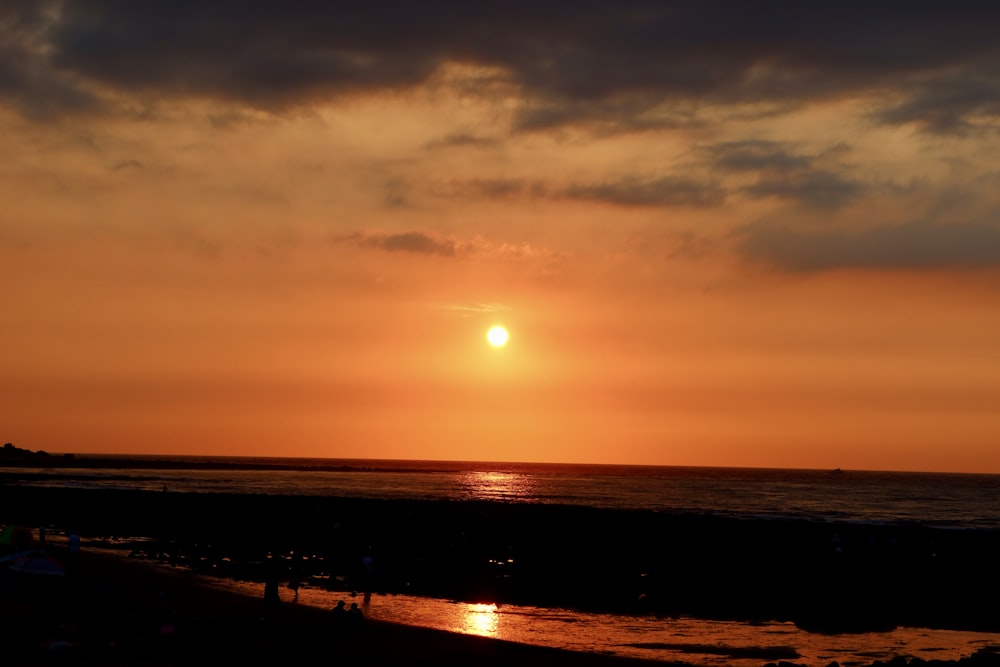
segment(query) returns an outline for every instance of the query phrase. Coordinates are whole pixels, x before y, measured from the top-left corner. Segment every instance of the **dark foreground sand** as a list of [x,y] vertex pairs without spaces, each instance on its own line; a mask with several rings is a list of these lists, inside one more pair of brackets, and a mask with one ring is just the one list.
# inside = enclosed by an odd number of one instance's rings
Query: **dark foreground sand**
[[[0,572],[0,665],[303,665],[388,665],[606,667],[680,667],[675,664],[573,652],[515,644],[491,639],[363,620],[356,628],[337,621],[327,612],[285,602],[277,610],[266,610],[263,600],[205,586],[192,574],[83,550],[70,577],[46,577]],[[876,660],[870,667],[1000,667],[1000,654],[983,651],[956,662],[894,660],[884,664]],[[59,558],[66,558],[64,547],[49,548]],[[784,662],[767,667],[795,667]]]
[[73,576],[53,577],[0,573],[0,635],[3,639],[1,665],[280,665],[470,665],[482,667],[505,665],[585,667],[617,667],[664,664],[521,645],[502,641],[365,620],[358,627],[348,627],[323,611],[286,603],[275,611],[264,610],[263,601],[199,585],[196,576],[83,551]]

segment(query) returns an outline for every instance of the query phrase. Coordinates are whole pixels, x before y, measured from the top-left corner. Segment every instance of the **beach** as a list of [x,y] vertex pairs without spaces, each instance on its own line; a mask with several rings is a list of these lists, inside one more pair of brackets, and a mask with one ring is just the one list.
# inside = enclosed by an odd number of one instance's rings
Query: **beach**
[[[481,665],[486,667],[506,665],[569,667],[635,667],[676,664],[545,648],[478,637],[368,620],[350,627],[327,611],[283,601],[278,608],[266,608],[263,599],[235,594],[211,585],[189,571],[130,561],[84,547],[66,577],[12,579],[9,572],[1,578],[0,619],[5,648],[4,665],[92,665],[267,664],[301,665],[340,660],[353,665]],[[998,667],[1000,658],[993,650],[978,652],[959,661],[872,661],[871,667],[887,664],[897,667]],[[63,563],[70,562],[62,539],[45,550]],[[777,667],[789,667],[793,662],[779,661]]]
[[[336,661],[363,667],[369,665],[480,665],[487,667],[506,665],[569,667],[644,667],[685,664],[560,650],[364,619],[354,626],[326,611],[285,601],[276,607],[268,607],[262,598],[240,595],[212,586],[190,571],[136,562],[84,547],[75,562],[69,558],[61,538],[45,550],[72,569],[63,577],[15,577],[8,572],[1,577],[0,622],[4,634],[4,665],[93,665],[268,664],[302,665]],[[996,646],[957,661],[917,660],[872,661],[869,667],[998,667],[1000,659]],[[762,652],[759,664],[784,667],[802,663],[767,658]]]
[[[1000,557],[1000,535],[989,529],[950,529],[903,522],[890,524],[612,509],[570,505],[240,493],[172,492],[118,488],[42,487],[19,484],[12,470],[0,488],[1,523],[19,523],[37,538],[42,525],[49,529],[48,547],[64,560],[66,536],[76,533],[84,545],[79,566],[62,587],[32,589],[5,576],[4,626],[28,663],[63,646],[78,660],[118,660],[124,646],[151,656],[265,654],[305,660],[312,656],[347,656],[361,664],[465,664],[469,662],[529,664],[536,656],[546,664],[589,664],[648,655],[662,665],[696,651],[703,665],[707,654],[730,656],[743,667],[796,658],[795,641],[736,640],[720,634],[710,647],[697,631],[683,639],[661,635],[624,658],[621,643],[568,651],[527,646],[531,633],[518,635],[518,643],[457,633],[458,626],[415,622],[456,632],[398,625],[376,618],[393,600],[431,598],[459,604],[493,603],[512,613],[531,606],[613,615],[621,620],[690,617],[753,625],[778,622],[812,633],[859,637],[901,626],[987,633],[949,657],[990,655],[1000,640],[997,609],[983,602],[1000,596],[993,570]],[[309,601],[362,600],[367,592],[377,601],[363,627],[346,634]],[[270,579],[286,601],[277,613],[265,609],[261,592]],[[844,665],[868,665],[874,656],[856,648]],[[811,664],[824,665],[843,654],[813,651]],[[292,580],[303,587],[303,603],[288,603]],[[907,656],[941,657],[932,642]],[[887,660],[900,653],[881,651],[878,656]]]
[[[262,599],[245,597],[206,585],[190,572],[130,562],[83,548],[72,572],[63,577],[14,577],[10,572],[3,578],[4,594],[0,599],[0,621],[4,637],[4,665],[70,664],[75,665],[272,664],[330,664],[334,661],[355,665],[546,665],[573,667],[622,667],[652,664],[644,661],[557,650],[368,620],[350,628],[326,611],[284,602],[276,609],[266,609]],[[65,560],[64,546],[50,547],[51,554]]]
[[364,499],[252,494],[186,493],[7,486],[0,487],[0,501],[17,512],[8,519],[30,526],[53,524],[92,540],[145,537],[134,557],[236,579],[263,581],[268,558],[285,568],[297,566],[303,579],[343,590],[424,595],[471,602],[499,602],[620,613],[688,614],[708,618],[785,619],[819,631],[862,631],[902,625],[1000,632],[1000,611],[980,601],[1000,598],[994,563],[1000,562],[1000,535],[997,531],[933,529],[922,525],[892,525],[761,519],[502,503]]

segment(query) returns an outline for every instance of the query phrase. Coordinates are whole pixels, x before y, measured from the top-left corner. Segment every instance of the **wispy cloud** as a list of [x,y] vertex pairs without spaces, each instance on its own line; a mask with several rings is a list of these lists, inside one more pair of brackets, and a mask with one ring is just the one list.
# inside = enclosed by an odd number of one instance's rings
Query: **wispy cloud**
[[461,133],[459,134],[451,134],[441,139],[428,144],[427,148],[432,150],[450,148],[492,148],[500,144],[500,141],[495,138],[480,136],[472,134]]
[[359,246],[373,248],[389,252],[401,252],[419,254],[438,255],[446,257],[455,257],[457,253],[457,245],[455,241],[448,239],[440,238],[424,232],[410,231],[411,232],[392,233],[370,232],[352,234],[338,239],[342,242],[352,243]]
[[[879,122],[889,125],[911,124],[924,131],[933,134],[962,134],[985,129],[1000,130],[1000,82],[994,74],[977,71],[963,72],[959,71],[927,77],[912,84],[901,97],[899,101],[874,113],[873,117]],[[1000,68],[1000,56],[994,60],[994,66]]]
[[512,307],[499,303],[458,303],[456,304],[430,304],[434,308],[453,312],[460,315],[469,317],[477,315],[494,313],[511,311]]
[[633,177],[591,185],[574,185],[562,191],[562,196],[573,199],[596,201],[627,207],[664,207],[685,206],[708,207],[721,205],[725,198],[725,191],[715,182],[669,176],[647,180]]
[[452,197],[469,197],[491,199],[506,199],[522,196],[540,196],[544,194],[546,189],[543,183],[524,179],[502,178],[495,178],[491,179],[475,179],[452,182],[437,191],[440,195]]
[[774,171],[783,172],[796,171],[811,168],[814,162],[813,158],[796,152],[794,148],[782,142],[763,140],[746,140],[744,141],[726,142],[708,147],[706,151],[713,166],[718,169],[739,172]]
[[864,193],[867,187],[859,181],[846,178],[828,170],[809,170],[777,176],[762,176],[757,182],[742,189],[743,192],[753,197],[775,197],[781,199],[800,201],[816,207],[833,208],[840,206]]
[[335,238],[336,242],[389,252],[399,252],[438,256],[453,259],[469,257],[473,256],[506,261],[539,260],[550,260],[564,257],[564,253],[559,253],[524,242],[493,241],[478,236],[470,239],[459,239],[452,237],[446,237],[430,231],[412,231],[392,233],[377,231],[365,231]]
[[127,170],[140,170],[144,168],[143,163],[137,160],[131,159],[117,163],[112,167],[112,171],[117,172]]
[[833,157],[850,150],[844,146],[837,146],[823,154],[812,155],[800,152],[794,146],[774,141],[748,140],[724,143],[709,147],[705,151],[713,169],[743,174],[756,174],[757,181],[740,188],[740,192],[754,198],[773,198],[794,201],[818,208],[835,208],[861,196],[870,189],[866,183],[843,175],[849,168],[836,162]]

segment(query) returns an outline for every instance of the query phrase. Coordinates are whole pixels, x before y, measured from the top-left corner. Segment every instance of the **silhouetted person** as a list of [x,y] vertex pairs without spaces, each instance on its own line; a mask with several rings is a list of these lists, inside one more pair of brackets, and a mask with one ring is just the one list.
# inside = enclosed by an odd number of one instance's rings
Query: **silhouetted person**
[[298,562],[299,557],[294,554],[292,562],[289,568],[288,579],[288,588],[293,592],[294,596],[293,600],[298,602],[300,581],[301,580],[299,564]]
[[276,610],[280,605],[279,586],[277,578],[270,575],[265,582],[264,591],[264,598],[265,608],[268,610]]
[[349,619],[347,615],[347,611],[344,600],[340,600],[331,610],[332,628],[331,636],[335,638],[339,638],[343,636],[345,627],[348,625]]
[[364,602],[370,602],[372,589],[374,584],[375,571],[374,558],[369,552],[362,559],[362,568],[361,572],[362,580],[362,585],[364,596]]
[[263,592],[265,610],[270,611],[276,610],[280,607],[279,584],[279,580],[278,573],[273,562],[269,560],[266,566],[265,577],[264,594]]
[[77,571],[81,540],[80,536],[76,532],[72,532],[68,538],[67,547],[67,569],[71,572],[75,573]]
[[293,600],[297,602],[299,595],[299,588],[300,584],[298,576],[296,572],[292,571],[289,576],[288,587],[293,593]]
[[358,628],[363,623],[364,617],[361,610],[356,603],[352,603],[350,609],[345,612],[345,617],[346,625],[351,628],[354,629]]

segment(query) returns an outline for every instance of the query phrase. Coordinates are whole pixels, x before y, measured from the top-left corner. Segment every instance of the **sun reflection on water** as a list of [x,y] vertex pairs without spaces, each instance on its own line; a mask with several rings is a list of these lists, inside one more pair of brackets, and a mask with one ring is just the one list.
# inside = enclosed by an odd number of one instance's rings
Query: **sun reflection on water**
[[500,616],[496,604],[466,604],[462,619],[462,626],[459,631],[463,633],[494,638],[498,637]]
[[524,501],[532,499],[536,494],[536,482],[531,476],[521,473],[502,471],[470,471],[460,477],[460,482],[469,497],[478,500]]
[[[511,605],[473,604],[403,595],[376,595],[364,609],[365,618],[589,653],[598,653],[674,663],[681,662],[699,667],[760,667],[762,658],[727,655],[728,650],[793,647],[800,655],[798,664],[869,664],[874,658],[886,662],[896,657],[955,660],[972,655],[975,650],[1000,644],[999,634],[900,627],[892,632],[833,635],[804,632],[788,622],[746,623],[677,617],[673,618],[620,616]],[[292,601],[292,592],[282,586],[280,593],[283,603],[307,605],[327,611],[348,593],[304,587],[297,603]],[[263,584],[206,577],[204,582],[243,593],[258,601],[262,598]]]

